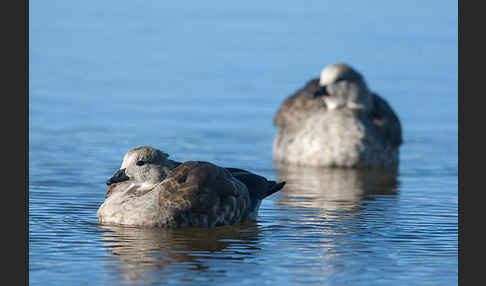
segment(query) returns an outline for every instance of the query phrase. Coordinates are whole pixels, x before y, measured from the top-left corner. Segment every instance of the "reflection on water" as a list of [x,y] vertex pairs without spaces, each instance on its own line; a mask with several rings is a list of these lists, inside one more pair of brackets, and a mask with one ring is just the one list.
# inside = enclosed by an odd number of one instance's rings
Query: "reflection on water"
[[311,228],[311,232],[318,234],[319,245],[330,251],[335,251],[343,245],[343,238],[348,237],[348,241],[352,240],[354,236],[367,229],[367,220],[371,217],[384,215],[383,208],[389,208],[391,204],[380,204],[380,209],[373,212],[363,211],[368,202],[374,200],[374,195],[396,195],[398,184],[396,169],[392,170],[370,169],[363,170],[340,168],[319,168],[295,166],[276,164],[275,166],[278,177],[287,182],[276,204],[285,208],[300,208],[307,211],[298,213],[298,217],[291,218],[293,223]]
[[109,265],[116,268],[114,272],[120,274],[123,281],[130,283],[154,283],[161,280],[164,273],[163,269],[172,264],[176,264],[178,268],[185,266],[184,270],[207,271],[210,267],[203,262],[211,259],[226,260],[242,260],[260,249],[254,245],[259,240],[259,229],[255,223],[246,223],[235,226],[227,226],[212,228],[166,229],[157,228],[151,229],[132,227],[98,225],[103,230],[102,245],[114,256],[118,257],[118,261],[109,261]]
[[372,199],[372,195],[395,195],[398,186],[397,173],[397,169],[366,169],[328,168],[318,168],[294,166],[287,166],[279,164],[275,166],[279,178],[287,182],[282,191],[283,195],[277,204],[284,205],[290,205],[315,208],[320,209],[324,212],[343,210],[358,210],[361,204],[364,199]]

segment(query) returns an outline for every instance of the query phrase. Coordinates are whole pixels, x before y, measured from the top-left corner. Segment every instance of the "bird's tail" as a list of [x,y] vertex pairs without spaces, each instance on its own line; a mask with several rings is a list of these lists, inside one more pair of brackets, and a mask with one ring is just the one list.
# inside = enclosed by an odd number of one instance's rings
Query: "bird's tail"
[[268,190],[263,196],[261,199],[262,199],[275,193],[281,190],[284,186],[285,185],[285,181],[278,183],[274,181],[268,181],[269,185]]

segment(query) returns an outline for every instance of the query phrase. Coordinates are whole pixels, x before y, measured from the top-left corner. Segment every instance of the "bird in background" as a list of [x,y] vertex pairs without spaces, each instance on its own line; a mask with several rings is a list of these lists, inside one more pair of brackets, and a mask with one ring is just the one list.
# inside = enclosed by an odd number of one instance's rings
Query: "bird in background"
[[272,122],[279,128],[273,142],[273,158],[276,165],[302,165],[318,167],[382,168],[397,168],[399,164],[399,148],[402,143],[402,130],[399,118],[384,98],[369,90],[363,76],[349,65],[342,63],[328,65],[322,70],[320,77],[308,81],[305,86],[287,98],[276,113]]

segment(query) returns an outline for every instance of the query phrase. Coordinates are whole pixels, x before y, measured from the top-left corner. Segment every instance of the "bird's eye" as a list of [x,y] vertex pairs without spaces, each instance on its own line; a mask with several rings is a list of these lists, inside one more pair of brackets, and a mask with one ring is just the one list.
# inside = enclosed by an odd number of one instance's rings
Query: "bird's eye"
[[141,166],[145,164],[145,162],[141,160],[139,161],[138,162],[137,160],[136,165]]

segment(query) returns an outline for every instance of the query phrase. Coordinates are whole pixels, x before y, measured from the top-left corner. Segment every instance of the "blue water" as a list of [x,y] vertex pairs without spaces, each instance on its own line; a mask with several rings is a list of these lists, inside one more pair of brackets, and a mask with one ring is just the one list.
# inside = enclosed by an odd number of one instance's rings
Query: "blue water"
[[[458,130],[457,1],[375,1],[371,2],[315,1],[199,1],[173,3],[158,1],[32,1],[29,10],[29,279],[31,285],[214,285],[220,283],[227,285],[456,285],[458,281]],[[273,165],[271,147],[277,130],[272,124],[273,115],[283,100],[310,79],[317,77],[324,65],[346,61],[363,74],[370,88],[384,97],[400,116],[404,132],[404,144],[400,150],[400,168],[397,174],[377,174],[340,170],[316,172],[305,170],[282,170]],[[105,181],[117,170],[126,151],[142,144],[159,148],[176,160],[205,160],[221,165],[248,169],[271,179],[289,181],[284,190],[263,201],[258,222],[206,230],[146,230],[100,226],[97,222],[96,212],[106,193]]]

